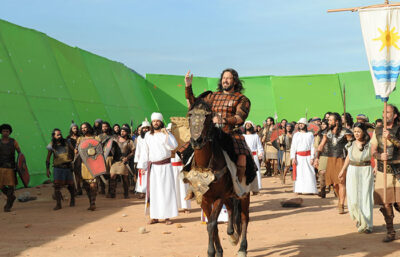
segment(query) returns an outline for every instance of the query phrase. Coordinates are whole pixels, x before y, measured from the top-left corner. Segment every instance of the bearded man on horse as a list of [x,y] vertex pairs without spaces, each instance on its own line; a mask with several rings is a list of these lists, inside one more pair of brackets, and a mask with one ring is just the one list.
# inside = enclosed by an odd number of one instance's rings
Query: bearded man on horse
[[[244,123],[249,114],[251,103],[247,97],[240,92],[244,90],[242,83],[236,70],[232,69],[225,69],[222,73],[219,81],[217,91],[213,92],[207,91],[196,98],[193,93],[192,86],[193,74],[187,73],[185,77],[185,95],[190,108],[194,104],[196,100],[200,98],[211,107],[213,117],[212,121],[216,126],[221,128],[222,132],[230,136],[233,144],[233,149],[225,149],[231,158],[237,164],[237,177],[241,183],[246,174],[246,184],[249,184],[254,178],[256,174],[255,165],[250,151],[243,135],[239,129]],[[183,153],[191,144],[186,144],[180,148],[178,152]]]

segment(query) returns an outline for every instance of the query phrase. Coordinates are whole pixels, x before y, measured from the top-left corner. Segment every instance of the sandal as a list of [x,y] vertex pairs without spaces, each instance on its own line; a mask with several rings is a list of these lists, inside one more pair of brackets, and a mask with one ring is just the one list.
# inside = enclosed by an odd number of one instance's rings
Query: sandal
[[165,219],[165,224],[168,225],[172,225],[173,223],[171,220],[167,219],[166,221]]
[[159,222],[158,219],[152,219],[148,221],[148,223],[149,225],[158,223]]

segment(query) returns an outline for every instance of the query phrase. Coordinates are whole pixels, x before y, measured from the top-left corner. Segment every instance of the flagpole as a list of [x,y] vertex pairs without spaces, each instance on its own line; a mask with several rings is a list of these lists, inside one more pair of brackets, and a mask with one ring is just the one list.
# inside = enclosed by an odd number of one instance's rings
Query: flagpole
[[[384,204],[388,203],[387,202],[387,160],[384,160],[383,163],[384,183],[384,192],[383,190],[384,196]],[[383,131],[386,131],[387,129],[387,101],[384,101],[384,105],[383,120],[384,127]],[[387,139],[385,139],[383,140],[384,148],[384,153],[387,154]]]
[[344,124],[346,128],[347,126],[346,111],[346,100],[345,87],[345,83],[342,85],[344,85],[343,90],[343,99],[344,115]]

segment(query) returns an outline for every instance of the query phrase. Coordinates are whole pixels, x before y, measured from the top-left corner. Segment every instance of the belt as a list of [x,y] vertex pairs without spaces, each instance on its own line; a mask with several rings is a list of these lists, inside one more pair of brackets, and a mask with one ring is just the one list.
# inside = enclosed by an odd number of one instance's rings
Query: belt
[[310,156],[311,154],[311,150],[306,151],[296,152],[297,155],[304,156]]
[[365,161],[359,162],[350,160],[349,165],[356,166],[369,166],[371,165],[371,161]]
[[171,158],[166,158],[166,159],[159,161],[155,162],[151,162],[151,165],[162,165],[166,164],[171,163]]
[[171,162],[172,166],[183,166],[182,162],[172,162],[172,164]]
[[252,153],[253,156],[256,156],[257,154],[256,150],[255,152],[254,150]]

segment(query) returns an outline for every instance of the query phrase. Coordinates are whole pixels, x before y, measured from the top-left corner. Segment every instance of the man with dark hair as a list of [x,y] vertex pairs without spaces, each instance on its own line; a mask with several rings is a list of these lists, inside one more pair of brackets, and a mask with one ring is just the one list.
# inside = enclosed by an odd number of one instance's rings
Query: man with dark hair
[[169,225],[173,223],[169,219],[178,215],[178,208],[175,187],[175,181],[171,161],[172,151],[175,150],[178,145],[175,137],[164,128],[163,117],[161,113],[153,113],[151,116],[151,130],[145,135],[143,147],[141,150],[138,166],[139,169],[146,169],[149,173],[148,177],[147,196],[151,198],[150,207],[150,219],[149,224],[159,223],[159,219],[165,219],[165,223]]
[[[137,137],[136,142],[136,147],[134,161],[136,164],[139,162],[140,156],[143,152],[143,148],[145,143],[144,139],[146,134],[150,129],[150,124],[147,120],[147,117],[146,120],[142,122],[141,126],[139,129],[139,137]],[[136,193],[138,193],[138,197],[139,199],[144,198],[145,192],[146,194],[147,184],[147,175],[146,168],[138,168],[137,179],[135,189]]]
[[383,127],[383,120],[381,119],[376,119],[375,123],[375,127]]
[[296,168],[296,178],[294,184],[294,192],[301,194],[303,193],[308,194],[317,194],[316,178],[315,173],[313,166],[314,158],[314,137],[312,132],[307,132],[307,122],[306,118],[302,118],[298,121],[299,127],[299,132],[293,135],[290,151],[291,160],[293,164]]
[[264,145],[265,162],[266,168],[266,175],[271,176],[275,169],[275,164],[277,163],[278,155],[278,151],[272,144],[271,140],[270,140],[272,132],[274,131],[274,127],[275,123],[274,119],[271,117],[267,117],[265,125],[263,131],[263,136],[261,140],[261,141]]
[[255,132],[254,125],[251,121],[246,121],[244,125],[245,131],[244,137],[249,148],[252,151],[253,159],[258,168],[257,173],[257,178],[256,180],[255,178],[250,187],[253,193],[253,195],[257,195],[262,188],[260,161],[258,160],[262,159],[264,152],[261,141],[259,137]]
[[113,155],[113,163],[110,170],[110,194],[111,198],[116,198],[116,176],[121,174],[123,184],[124,194],[124,198],[127,199],[129,198],[129,181],[128,176],[131,168],[128,165],[130,159],[134,157],[135,150],[135,146],[130,136],[130,128],[122,125],[120,136],[112,138],[116,145],[115,151]]
[[[81,171],[83,182],[83,187],[85,190],[89,199],[90,206],[89,206],[88,210],[95,211],[96,207],[95,203],[97,194],[97,182],[96,178],[92,176],[84,162],[82,162],[81,167]],[[75,150],[75,155],[78,155],[78,148],[81,142],[82,142],[87,139],[95,139],[93,127],[92,129],[91,125],[87,122],[85,122],[81,124],[81,137],[78,138],[77,143]]]
[[119,135],[120,133],[120,125],[118,124],[114,124],[113,127],[113,134],[115,135]]
[[[78,155],[76,159],[75,157],[72,163],[73,169],[73,170],[75,177],[76,185],[76,195],[82,195],[82,189],[81,182],[82,184],[81,169],[81,164],[82,160]],[[72,146],[75,150],[77,143],[77,141],[80,136],[80,133],[78,125],[74,123],[73,122],[70,126],[69,134],[66,139]]]
[[102,119],[96,119],[93,126],[94,134],[96,136],[101,134],[102,132],[102,123],[103,123]]
[[285,129],[285,133],[279,136],[279,145],[281,149],[283,149],[284,154],[282,159],[283,163],[283,176],[282,183],[285,184],[286,179],[286,175],[289,171],[289,170],[292,165],[290,155],[290,150],[293,136],[294,126],[292,123],[288,123]]
[[9,136],[12,134],[12,129],[11,125],[7,124],[2,124],[0,127],[0,131],[2,136],[0,144],[0,188],[3,193],[7,196],[7,201],[4,207],[4,212],[10,212],[14,202],[16,198],[14,193],[17,180],[15,170],[15,166],[16,162],[15,157],[15,152],[20,153],[21,151],[18,142],[14,139]]
[[[374,203],[381,205],[380,210],[383,215],[386,225],[387,233],[382,242],[390,242],[396,239],[393,222],[394,216],[393,205],[398,212],[400,212],[400,135],[399,116],[399,112],[396,106],[388,104],[386,109],[387,113],[387,129],[385,130],[381,127],[377,127],[374,132],[371,141],[371,153],[377,161],[377,169],[374,196]],[[386,204],[384,201],[384,161],[387,161],[387,187]],[[387,143],[387,153],[384,153],[384,143],[385,139]]]
[[342,124],[347,125],[345,126],[346,128],[351,130],[354,124],[353,118],[352,118],[351,114],[346,112],[342,114]]
[[[103,121],[101,125],[102,129],[102,133],[98,136],[98,138],[101,143],[103,147],[103,153],[106,149],[106,145],[110,139],[111,141],[112,135],[113,137],[110,125],[107,121]],[[110,151],[109,155],[105,157],[106,170],[106,174],[103,175],[105,179],[109,179],[110,175],[110,169],[113,162],[113,160],[112,151]],[[105,183],[100,178],[99,182],[100,186],[100,194],[104,195],[106,192],[105,187]],[[109,184],[107,196],[108,195],[109,197],[110,193],[110,186]]]
[[47,177],[50,177],[50,159],[53,154],[54,191],[56,206],[52,209],[57,210],[62,208],[61,204],[62,196],[61,192],[61,188],[66,185],[68,190],[70,193],[70,207],[75,206],[75,192],[72,168],[73,153],[74,149],[68,141],[64,139],[62,135],[61,130],[55,128],[51,134],[52,138],[51,142],[50,142],[47,147],[48,152],[46,160],[46,165]]
[[[238,74],[234,69],[225,69],[222,73],[218,85],[218,92],[205,92],[200,96],[205,102],[211,106],[213,117],[212,121],[217,127],[221,128],[221,132],[231,136],[234,149],[223,149],[229,153],[235,152],[229,156],[236,162],[237,170],[237,175],[240,183],[246,174],[251,180],[246,179],[246,183],[250,183],[256,175],[256,168],[249,149],[246,143],[243,135],[239,132],[239,128],[245,121],[249,113],[251,104],[249,99],[241,93],[243,90],[243,86]],[[190,75],[190,70],[185,77],[185,95],[192,107],[197,99],[194,95],[192,89],[192,85],[193,75]],[[182,153],[184,148],[189,146],[186,145],[178,151]],[[246,165],[249,164],[251,168],[247,170]]]
[[334,189],[339,199],[338,204],[338,208],[339,214],[344,214],[344,203],[346,195],[345,181],[340,181],[338,177],[344,163],[345,157],[345,147],[348,142],[346,136],[347,135],[352,132],[347,129],[342,127],[342,118],[337,112],[330,114],[328,122],[329,124],[329,129],[323,133],[323,137],[321,142],[318,147],[315,163],[315,166],[318,167],[319,163],[318,159],[321,153],[324,149],[325,144],[329,144],[327,148],[328,152],[327,154],[328,158],[326,172],[325,176],[326,180],[326,185],[334,184]]

